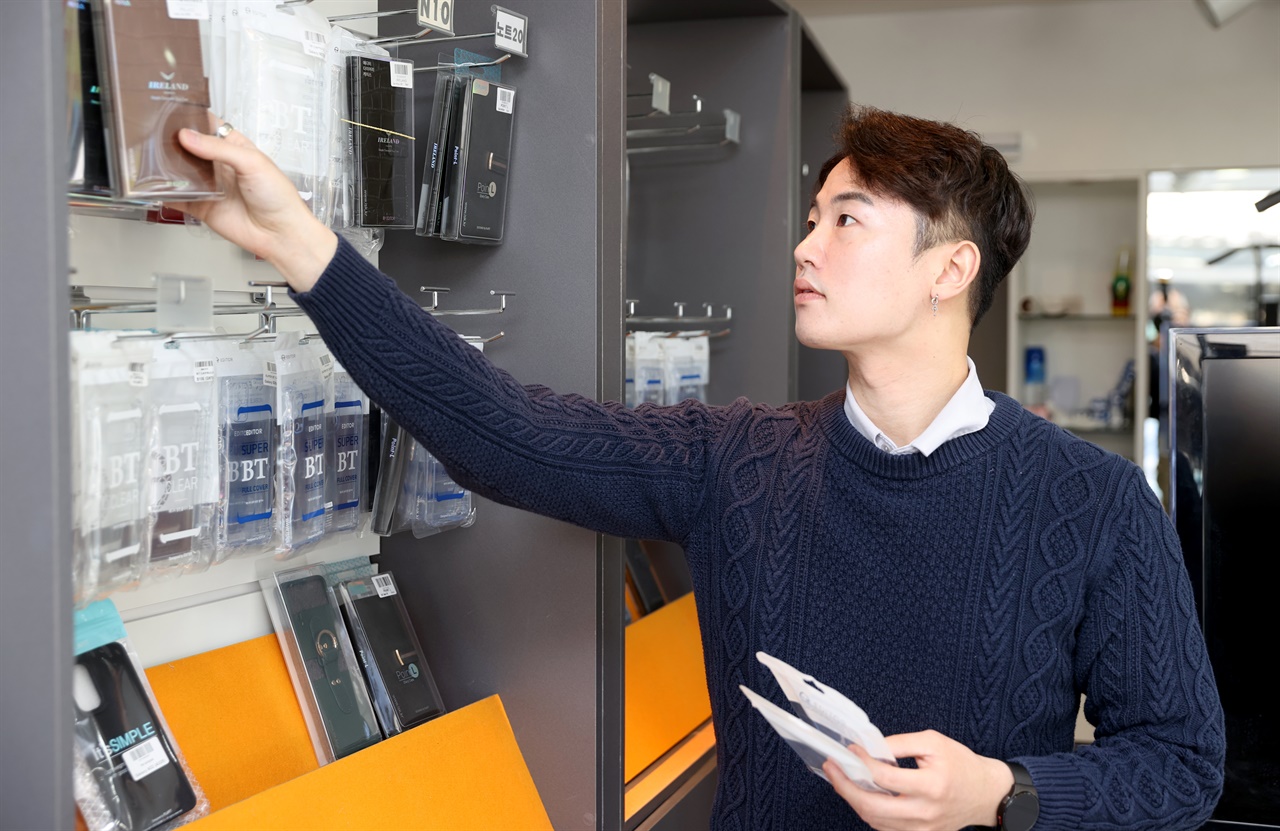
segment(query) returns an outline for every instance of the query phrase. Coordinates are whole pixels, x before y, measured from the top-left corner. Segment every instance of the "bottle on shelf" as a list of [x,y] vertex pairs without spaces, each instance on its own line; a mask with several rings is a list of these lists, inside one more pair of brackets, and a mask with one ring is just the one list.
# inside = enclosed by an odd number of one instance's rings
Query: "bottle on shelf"
[[1128,248],[1122,248],[1119,254],[1118,263],[1111,287],[1111,310],[1113,316],[1124,317],[1130,315],[1130,291],[1131,287],[1130,272],[1130,252]]
[[1024,373],[1025,385],[1023,402],[1026,409],[1047,418],[1046,396],[1045,349],[1040,346],[1027,346],[1025,353],[1025,364]]

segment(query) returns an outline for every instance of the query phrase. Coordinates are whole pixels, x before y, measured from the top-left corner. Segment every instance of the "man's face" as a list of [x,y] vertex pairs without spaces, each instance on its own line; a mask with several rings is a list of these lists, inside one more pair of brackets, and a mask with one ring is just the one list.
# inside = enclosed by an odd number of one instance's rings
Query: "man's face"
[[916,258],[917,215],[910,206],[893,198],[871,193],[857,181],[847,158],[832,169],[808,215],[808,234],[795,249],[796,275],[794,283],[797,338],[808,347],[850,352],[867,345],[889,345],[905,335],[914,323],[929,315],[934,261],[934,250]]

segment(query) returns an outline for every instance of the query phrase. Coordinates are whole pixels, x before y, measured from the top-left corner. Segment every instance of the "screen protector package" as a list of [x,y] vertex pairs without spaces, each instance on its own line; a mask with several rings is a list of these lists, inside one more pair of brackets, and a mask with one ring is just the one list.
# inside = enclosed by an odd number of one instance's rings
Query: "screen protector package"
[[319,763],[324,765],[377,742],[381,737],[376,717],[338,607],[336,596],[323,566],[308,566],[279,572],[261,582],[265,600],[294,685]]
[[666,333],[658,332],[638,331],[633,334],[635,353],[634,371],[635,397],[636,406],[646,403],[662,405],[665,401],[665,378],[662,343]]
[[444,713],[444,706],[401,597],[391,574],[381,573],[340,583],[338,587],[342,611],[384,735],[389,737]]
[[221,562],[231,557],[257,554],[269,549],[274,534],[276,431],[275,406],[276,390],[264,382],[264,370],[273,353],[274,346],[267,342],[226,340],[194,344],[187,348],[197,355],[213,361],[216,372],[219,488],[214,525],[214,563]]
[[327,500],[331,506],[329,531],[334,532],[358,531],[369,507],[364,502],[365,485],[364,472],[366,467],[365,452],[369,426],[369,400],[340,365],[335,362],[332,376],[333,404],[329,428],[329,482],[330,492]]
[[150,542],[144,485],[145,481],[144,453],[149,432],[148,379],[149,350],[134,343],[119,341],[109,332],[71,332],[73,489],[75,526],[73,534],[73,572],[75,601],[79,605],[117,590],[137,586],[149,557]]
[[672,406],[690,398],[706,403],[706,392],[709,381],[709,342],[706,335],[687,335],[681,334],[675,337],[666,337],[657,341],[660,346],[663,366],[663,383],[665,403]]
[[175,828],[209,813],[209,802],[197,784],[162,715],[115,606],[109,600],[96,602],[74,613],[75,662],[72,677],[74,723],[73,794],[89,831],[146,831]]
[[304,201],[322,221],[327,221],[329,190],[328,169],[330,130],[335,113],[328,95],[336,95],[339,90],[327,83],[327,50],[330,27],[324,16],[306,7],[288,7],[261,3],[242,6],[239,88],[241,119],[234,124],[258,147],[263,150],[294,183]]
[[764,652],[756,652],[757,659],[770,670],[793,708],[795,716],[782,710],[744,686],[739,687],[754,706],[815,773],[825,779],[821,766],[827,758],[836,760],[849,778],[865,790],[888,792],[874,783],[864,763],[848,749],[848,745],[857,744],[874,758],[896,767],[897,762],[882,733],[870,720],[864,711],[842,694]]
[[460,486],[450,477],[443,464],[419,445],[419,449],[423,455],[421,474],[423,480],[417,490],[419,506],[413,528],[415,536],[419,538],[451,528],[468,527],[475,522],[475,511],[471,492]]
[[326,518],[326,478],[325,474],[327,413],[331,406],[327,392],[329,384],[320,356],[329,354],[312,343],[303,343],[296,332],[278,336],[272,362],[268,362],[265,379],[276,386],[276,408],[278,443],[276,466],[276,501],[277,551],[289,556],[324,537]]
[[146,579],[207,570],[212,561],[214,538],[213,528],[219,487],[216,426],[217,392],[213,362],[196,356],[192,351],[154,341],[149,390],[150,433],[147,445],[147,499],[151,522],[151,544]]

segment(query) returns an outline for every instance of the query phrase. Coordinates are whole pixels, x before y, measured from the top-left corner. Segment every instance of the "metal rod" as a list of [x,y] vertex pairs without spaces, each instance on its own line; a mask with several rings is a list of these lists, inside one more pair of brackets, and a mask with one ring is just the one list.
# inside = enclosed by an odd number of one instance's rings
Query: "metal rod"
[[347,14],[328,17],[328,20],[332,23],[356,20],[379,18],[405,14],[416,14],[417,8],[399,10],[355,13]]
[[510,59],[511,55],[506,54],[490,62],[452,64],[432,66],[415,67],[413,72],[432,72],[436,71],[463,68],[495,66],[501,64]]

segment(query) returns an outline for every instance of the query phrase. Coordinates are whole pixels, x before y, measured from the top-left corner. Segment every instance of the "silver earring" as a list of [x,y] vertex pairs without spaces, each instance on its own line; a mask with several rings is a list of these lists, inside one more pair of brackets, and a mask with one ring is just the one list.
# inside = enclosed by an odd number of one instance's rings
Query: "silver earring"
[[932,314],[935,318],[938,313],[938,306],[939,298],[937,295],[933,295],[931,299]]

